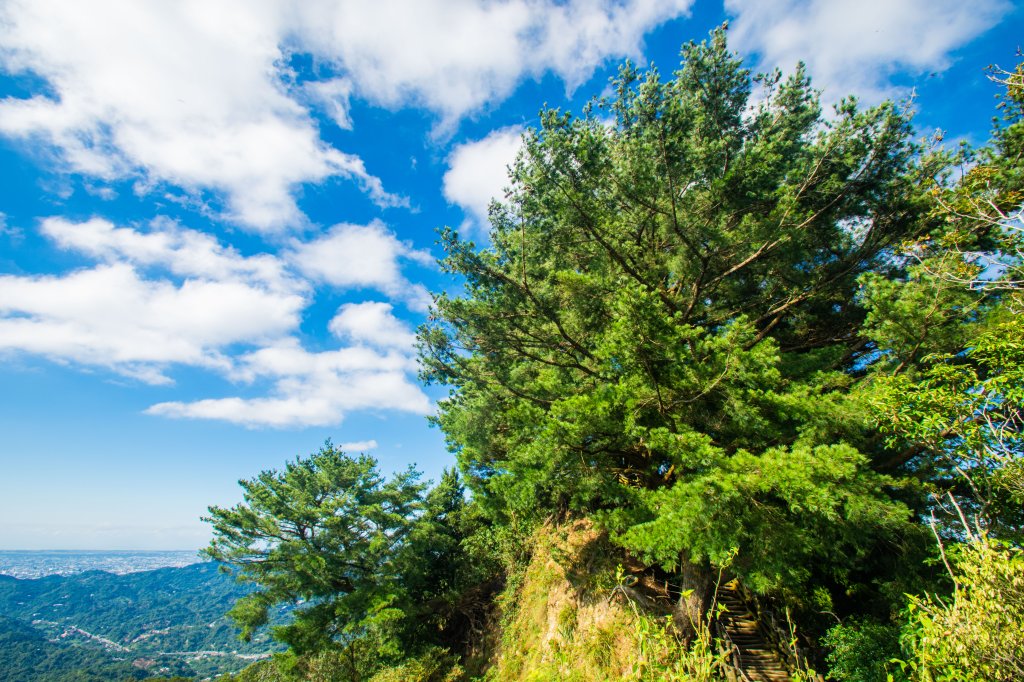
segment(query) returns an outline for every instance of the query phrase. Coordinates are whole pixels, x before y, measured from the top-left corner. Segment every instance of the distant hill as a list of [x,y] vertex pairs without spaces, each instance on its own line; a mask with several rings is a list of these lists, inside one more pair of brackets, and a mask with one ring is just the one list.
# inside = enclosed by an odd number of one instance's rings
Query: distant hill
[[139,679],[147,675],[145,671],[132,665],[130,661],[119,659],[100,649],[88,648],[49,641],[44,632],[21,621],[0,616],[0,682],[107,682],[111,680]]
[[119,575],[94,570],[76,575],[25,579],[0,576],[0,639],[0,681],[20,681],[140,679],[150,675],[206,676],[241,669],[253,660],[272,651],[275,646],[265,634],[248,643],[238,640],[237,631],[224,613],[249,590],[218,570],[217,563],[205,563]]

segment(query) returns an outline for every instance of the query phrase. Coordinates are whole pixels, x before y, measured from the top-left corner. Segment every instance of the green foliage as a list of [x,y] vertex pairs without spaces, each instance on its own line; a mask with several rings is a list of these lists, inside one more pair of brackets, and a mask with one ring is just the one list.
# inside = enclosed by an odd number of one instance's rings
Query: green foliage
[[[118,575],[96,571],[67,576],[52,576],[31,580],[0,576],[0,613],[31,626],[53,651],[51,673],[59,676],[76,668],[90,669],[103,660],[118,669],[115,659],[139,660],[142,667],[126,667],[128,673],[149,671],[200,677],[238,670],[248,662],[231,654],[263,654],[281,647],[262,636],[247,644],[237,641],[238,631],[224,615],[234,602],[250,591],[221,573],[216,564],[209,562],[178,568],[169,568]],[[24,666],[25,660],[15,660],[17,648],[0,646],[0,668],[10,670],[15,679],[33,680],[36,674]],[[184,657],[163,652],[214,651],[221,655]],[[122,650],[112,650],[89,634],[109,640]],[[287,614],[277,613],[273,617],[278,622]],[[99,678],[113,679],[112,673]]]
[[464,489],[455,471],[445,472],[439,484],[428,493],[412,469],[385,481],[371,457],[346,455],[328,443],[313,455],[287,464],[283,471],[265,471],[252,481],[242,481],[244,502],[230,509],[210,508],[215,537],[206,553],[231,566],[241,580],[255,585],[255,591],[239,600],[229,614],[243,626],[246,637],[267,623],[271,608],[281,604],[296,604],[290,623],[271,628],[274,636],[291,647],[288,653],[275,659],[274,669],[287,679],[365,679],[389,665],[403,665],[422,652],[423,660],[448,660],[436,654],[440,646],[464,646],[481,599],[490,598],[479,586],[494,575],[495,561],[470,562],[464,544],[481,523],[473,506],[466,503]]
[[96,571],[67,576],[48,576],[34,581],[0,576],[0,612],[15,618],[52,624],[51,634],[57,635],[66,627],[72,625],[131,648],[137,655],[149,655],[162,650],[237,650],[241,653],[262,653],[269,646],[265,639],[252,645],[237,642],[237,631],[224,617],[225,610],[249,591],[220,573],[216,564],[208,562],[177,568],[168,568],[118,575]]
[[645,559],[671,569],[678,565],[680,548],[694,561],[708,560],[718,566],[729,562],[734,548],[745,548],[731,565],[746,576],[750,586],[761,591],[804,585],[810,578],[813,566],[827,566],[832,578],[845,582],[850,571],[864,561],[867,550],[863,537],[888,538],[894,548],[899,545],[899,534],[906,528],[907,508],[885,496],[885,487],[893,481],[867,470],[865,457],[847,445],[769,449],[758,455],[739,450],[713,470],[669,488],[642,493],[650,521],[622,525],[629,527],[619,539],[626,546],[640,553]]
[[279,670],[274,659],[267,659],[253,664],[233,675],[224,677],[224,682],[282,682],[283,679],[282,674]]
[[463,679],[463,670],[452,655],[442,649],[432,649],[395,667],[387,668],[377,673],[371,678],[369,682],[456,682]]
[[933,486],[933,515],[949,540],[959,537],[969,516],[968,534],[997,536],[1018,543],[1024,538],[1024,441],[1021,437],[1024,411],[1024,264],[1024,229],[1021,225],[1021,206],[1024,201],[1024,160],[1020,151],[1024,133],[1024,106],[1020,86],[1022,68],[1013,71],[997,73],[996,80],[1007,86],[991,144],[975,152],[961,151],[959,161],[974,164],[958,182],[936,181],[929,192],[933,215],[939,222],[933,231],[903,246],[902,252],[917,263],[906,278],[879,285],[875,276],[865,277],[865,302],[870,311],[868,331],[889,361],[879,363],[877,379],[867,385],[878,424],[897,453],[890,463],[910,469]]
[[695,637],[687,641],[681,638],[670,617],[659,618],[644,614],[636,614],[631,624],[633,635],[630,643],[635,660],[628,673],[620,678],[608,677],[639,682],[713,682],[726,679],[726,655],[717,649],[706,625],[698,626]]
[[26,623],[0,616],[0,682],[108,682],[112,680],[139,680],[147,676],[145,672],[131,665],[130,661],[116,659],[104,650],[84,647],[62,645],[49,641],[44,633]]
[[401,617],[398,554],[422,505],[423,487],[411,469],[385,482],[377,471],[375,461],[364,454],[353,459],[328,443],[308,459],[297,458],[281,471],[264,471],[256,479],[241,481],[245,501],[229,509],[211,507],[208,521],[213,524],[214,538],[205,553],[233,567],[240,579],[258,586],[255,592],[240,599],[230,615],[242,626],[244,635],[249,636],[268,621],[268,610],[276,604],[305,602],[294,613],[292,623],[274,628],[274,635],[298,653],[326,649],[345,644],[371,631],[378,633],[382,655],[397,652],[394,631]]
[[906,679],[894,659],[899,659],[903,653],[899,643],[900,627],[871,620],[854,620],[832,627],[821,642],[828,648],[829,679],[844,682],[886,682]]
[[454,649],[462,649],[472,637],[471,630],[478,626],[491,596],[486,585],[500,572],[500,565],[495,557],[475,548],[470,539],[478,539],[486,527],[477,507],[466,502],[465,491],[455,469],[444,472],[440,481],[425,497],[423,511],[417,518],[397,560],[405,610],[408,616],[403,634],[405,651],[412,652],[431,643]]
[[794,595],[814,576],[843,591],[874,590],[897,570],[888,558],[920,545],[911,512],[923,506],[920,490],[876,466],[888,456],[857,387],[879,354],[863,332],[869,309],[857,298],[865,272],[887,281],[907,271],[893,256],[897,247],[934,229],[926,190],[946,159],[922,154],[911,141],[909,119],[892,103],[865,110],[846,100],[832,117],[824,117],[803,66],[785,80],[777,73],[754,79],[728,49],[723,29],[705,43],[684,45],[681,68],[667,81],[654,69],[642,74],[628,64],[614,83],[614,97],[588,106],[581,118],[546,110],[512,171],[509,201],[492,205],[490,245],[481,250],[444,230],[445,269],[466,278],[464,297],[438,296],[432,322],[420,331],[425,378],[452,387],[437,418],[478,501],[497,523],[523,527],[569,511],[603,518],[626,548],[695,576],[706,587],[711,563],[736,548],[736,571],[760,589],[785,587]]
[[903,642],[911,663],[905,665],[914,680],[925,682],[969,682],[980,681],[1007,682],[1024,679],[1024,551],[985,540],[979,540],[958,548],[953,557],[955,588],[952,598],[945,600],[932,596],[912,598],[906,614],[907,622],[903,630]]
[[695,636],[686,640],[680,637],[679,629],[674,626],[671,616],[658,618],[636,612],[634,626],[636,664],[629,679],[646,682],[712,682],[725,679],[728,656],[713,639],[708,623],[701,623],[695,629]]
[[[545,110],[512,170],[507,202],[492,204],[490,241],[482,249],[443,229],[444,269],[465,281],[462,295],[440,294],[419,337],[424,379],[450,387],[437,417],[474,499],[470,504],[454,471],[428,494],[411,470],[385,482],[371,457],[351,458],[331,447],[245,482],[245,503],[210,510],[216,538],[207,551],[257,587],[231,611],[248,636],[267,623],[272,606],[297,604],[293,622],[273,630],[292,649],[243,673],[238,679],[439,679],[464,673],[455,660],[480,627],[501,568],[506,570],[502,647],[488,680],[714,679],[726,667],[712,638],[714,580],[727,565],[748,587],[786,603],[788,645],[804,669],[789,606],[821,633],[836,615],[847,620],[827,635],[832,680],[1005,680],[1021,678],[1024,463],[1024,237],[1020,213],[1024,197],[1024,66],[996,76],[1008,88],[990,146],[952,151],[913,142],[908,112],[890,103],[862,110],[851,97],[825,117],[802,64],[792,75],[751,75],[727,46],[725,28],[682,48],[682,65],[670,78],[624,66],[609,97],[589,104],[580,116]],[[608,566],[565,539],[542,545],[527,539],[548,520],[596,519],[602,527],[578,534],[592,547],[605,532],[620,553],[673,573],[672,604],[659,613],[640,607],[620,575],[610,589],[627,604],[583,598],[610,575]],[[949,590],[938,573],[944,564],[953,577],[952,596],[912,597],[900,641],[884,622],[913,592]]]
[[430,647],[424,650],[418,655],[409,655],[393,665],[382,666],[366,660],[356,649],[336,650],[326,650],[304,654],[300,656],[289,654],[277,656],[273,659],[256,663],[235,675],[219,679],[226,682],[337,682],[346,680],[376,682],[454,682],[464,679],[462,669],[455,657],[443,649]]
[[608,682],[626,680],[650,682],[725,680],[725,655],[714,640],[708,622],[701,623],[694,638],[686,638],[663,607],[644,595],[634,576],[615,563],[619,553],[588,520],[553,527],[546,525],[537,529],[530,540],[534,553],[520,580],[508,588],[502,600],[505,609],[500,652],[494,665],[483,679],[499,682],[518,680],[537,682]]
[[[1020,539],[1024,526],[1024,480],[1021,461],[1024,451],[1019,412],[1024,404],[1024,320],[1017,315],[1005,316],[998,306],[975,328],[970,347],[961,352],[927,355],[917,373],[880,376],[873,386],[873,400],[891,442],[909,450],[919,471],[937,485],[937,499],[946,491],[954,493],[957,503],[975,516],[979,525],[973,532],[985,530],[1002,537]],[[956,515],[945,515],[946,523],[952,522],[955,536],[960,522]]]
[[1016,680],[1024,676],[1024,560],[1020,544],[1024,538],[1024,440],[1021,435],[1024,400],[1024,273],[1021,209],[1024,198],[1024,91],[1021,86],[1024,64],[1012,72],[996,72],[1006,91],[991,144],[977,152],[963,155],[975,164],[958,183],[938,183],[931,191],[940,228],[904,248],[919,263],[912,277],[892,287],[895,303],[887,307],[868,301],[878,319],[871,327],[876,339],[882,340],[885,328],[909,330],[923,321],[911,304],[915,289],[931,289],[941,305],[929,306],[957,325],[950,334],[933,334],[915,346],[927,353],[916,366],[908,367],[908,354],[893,343],[880,348],[891,355],[870,387],[876,417],[890,444],[899,448],[893,462],[927,481],[932,489],[931,519],[943,561],[954,583],[952,596],[935,595],[911,596],[901,637],[906,659],[900,666],[911,679],[926,681]]

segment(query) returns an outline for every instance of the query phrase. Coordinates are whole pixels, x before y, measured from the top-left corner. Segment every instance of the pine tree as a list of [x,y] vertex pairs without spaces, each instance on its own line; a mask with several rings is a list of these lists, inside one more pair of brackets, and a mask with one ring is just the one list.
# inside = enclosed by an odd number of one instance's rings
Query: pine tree
[[576,512],[600,518],[623,547],[678,574],[692,590],[685,606],[692,618],[702,608],[713,567],[734,556],[732,568],[756,589],[806,596],[811,581],[848,598],[893,578],[900,557],[922,546],[923,536],[912,518],[923,497],[900,467],[888,465],[894,454],[872,423],[864,396],[855,390],[881,356],[878,341],[865,331],[870,309],[863,304],[861,277],[870,272],[885,282],[905,276],[907,265],[895,256],[899,246],[934,229],[926,190],[947,159],[923,154],[912,141],[908,114],[891,103],[863,110],[850,98],[826,118],[802,65],[785,80],[778,72],[754,78],[729,50],[723,28],[705,42],[683,46],[681,69],[665,82],[654,68],[643,75],[628,63],[619,73],[612,99],[590,104],[579,118],[552,109],[542,113],[540,129],[527,132],[505,202],[492,204],[490,244],[481,249],[444,229],[445,269],[466,279],[465,295],[438,297],[432,323],[420,331],[425,378],[452,387],[437,418],[477,499],[503,524]]
[[367,455],[349,456],[328,443],[310,457],[289,462],[282,471],[264,471],[254,479],[240,481],[245,501],[231,508],[210,507],[208,520],[213,526],[214,539],[204,552],[213,559],[226,563],[244,581],[257,586],[251,594],[238,601],[230,614],[248,636],[268,622],[268,610],[279,605],[296,604],[291,623],[273,628],[275,637],[299,654],[359,647],[370,636],[375,658],[384,659],[401,651],[399,634],[405,617],[399,557],[423,506],[424,487],[412,469],[385,481],[378,471],[375,460]]

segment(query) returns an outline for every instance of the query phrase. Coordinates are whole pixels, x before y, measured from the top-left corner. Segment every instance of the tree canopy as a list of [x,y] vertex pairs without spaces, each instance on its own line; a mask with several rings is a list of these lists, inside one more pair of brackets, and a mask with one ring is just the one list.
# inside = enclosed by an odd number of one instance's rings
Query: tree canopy
[[891,103],[864,109],[848,98],[826,117],[802,65],[790,76],[753,76],[728,49],[724,29],[707,41],[683,46],[681,68],[669,79],[625,65],[615,82],[615,96],[589,106],[580,117],[546,110],[511,172],[507,201],[492,204],[490,244],[481,249],[444,230],[445,268],[467,280],[465,295],[438,297],[434,322],[421,332],[426,378],[453,387],[438,419],[473,489],[501,517],[577,512],[603,517],[623,546],[669,569],[720,561],[738,549],[733,568],[761,589],[798,588],[813,576],[849,591],[876,578],[855,573],[911,549],[922,537],[912,520],[922,496],[872,422],[858,386],[894,353],[875,338],[867,279],[902,282],[911,266],[897,254],[901,245],[937,229],[927,194],[949,160],[925,153],[913,140],[908,112]]
[[305,601],[305,606],[295,612],[294,623],[277,628],[277,636],[298,651],[314,650],[369,628],[383,626],[400,615],[396,609],[397,549],[411,531],[416,513],[421,510],[423,487],[412,470],[385,481],[377,471],[375,461],[368,456],[348,457],[329,443],[309,458],[289,462],[283,471],[265,471],[253,480],[241,480],[245,501],[229,509],[211,506],[208,520],[213,526],[214,538],[205,552],[212,558],[237,567],[241,578],[257,584],[260,588],[238,602],[231,614],[247,634],[267,623],[268,609],[282,602]]
[[467,615],[459,602],[467,588],[480,582],[488,567],[467,560],[461,542],[474,526],[457,473],[449,470],[429,493],[412,468],[387,480],[378,472],[376,460],[366,455],[349,456],[327,442],[316,454],[289,462],[282,471],[266,470],[254,479],[241,481],[245,500],[232,508],[211,507],[209,520],[215,536],[205,553],[226,564],[244,581],[258,588],[239,600],[230,614],[248,636],[267,623],[270,609],[292,604],[291,621],[272,627],[275,636],[299,656],[291,665],[310,665],[306,655],[328,655],[331,668],[358,680],[385,663],[438,646],[459,644]]

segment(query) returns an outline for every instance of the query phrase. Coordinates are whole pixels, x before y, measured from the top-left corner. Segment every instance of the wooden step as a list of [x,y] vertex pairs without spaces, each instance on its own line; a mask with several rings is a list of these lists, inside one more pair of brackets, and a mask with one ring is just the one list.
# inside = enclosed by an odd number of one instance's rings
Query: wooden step
[[734,588],[734,583],[730,583],[719,596],[719,603],[726,607],[722,620],[726,633],[739,652],[738,663],[744,674],[753,682],[791,682],[791,678],[779,654],[769,646],[754,615],[738,592]]

